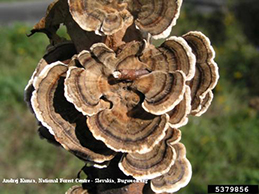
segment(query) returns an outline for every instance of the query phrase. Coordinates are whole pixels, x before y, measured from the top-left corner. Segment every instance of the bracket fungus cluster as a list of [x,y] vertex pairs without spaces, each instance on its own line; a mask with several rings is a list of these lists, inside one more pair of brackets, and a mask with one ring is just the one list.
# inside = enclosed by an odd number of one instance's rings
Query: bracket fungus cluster
[[[208,38],[200,32],[192,31],[180,37],[172,36],[168,37],[179,16],[182,0],[98,0],[94,1],[86,0],[55,0],[48,8],[46,15],[32,28],[31,35],[37,32],[42,32],[47,35],[51,43],[25,88],[25,100],[39,122],[39,134],[51,142],[60,145],[84,161],[93,168],[100,169],[118,168],[124,175],[139,180],[149,180],[151,189],[155,194],[164,192],[173,193],[187,185],[190,180],[192,172],[190,163],[187,159],[185,147],[180,141],[181,135],[179,128],[187,124],[189,115],[200,116],[208,109],[213,97],[212,91],[216,85],[219,77],[217,65],[214,60],[215,54]],[[65,25],[69,36],[69,40],[59,36],[57,32],[61,24]],[[151,43],[153,39],[167,38],[161,45],[155,46]],[[121,159],[115,165],[111,165],[117,156]]]

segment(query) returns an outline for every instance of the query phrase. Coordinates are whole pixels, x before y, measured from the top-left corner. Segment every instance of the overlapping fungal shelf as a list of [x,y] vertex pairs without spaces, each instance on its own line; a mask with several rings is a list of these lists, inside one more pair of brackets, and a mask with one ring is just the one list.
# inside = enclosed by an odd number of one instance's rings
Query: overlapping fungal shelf
[[[115,162],[115,167],[126,176],[132,177],[138,180],[147,179],[154,193],[174,193],[188,184],[192,174],[191,164],[186,157],[186,148],[181,142],[181,132],[179,128],[187,124],[189,115],[200,116],[206,112],[212,102],[214,89],[219,78],[218,67],[214,60],[215,53],[209,39],[202,32],[192,31],[182,36],[174,36],[168,37],[179,16],[182,0],[156,0],[152,1],[142,0],[56,0],[49,6],[45,16],[33,27],[31,35],[38,32],[44,32],[50,40],[50,45],[46,53],[39,62],[25,89],[25,100],[39,122],[39,133],[51,142],[58,144],[93,167],[103,169],[114,168],[114,158],[121,157],[120,161]],[[62,23],[66,26],[70,41],[60,36],[56,33]],[[67,193],[89,193],[78,186],[74,186]],[[167,38],[160,46],[153,46],[152,39]]]

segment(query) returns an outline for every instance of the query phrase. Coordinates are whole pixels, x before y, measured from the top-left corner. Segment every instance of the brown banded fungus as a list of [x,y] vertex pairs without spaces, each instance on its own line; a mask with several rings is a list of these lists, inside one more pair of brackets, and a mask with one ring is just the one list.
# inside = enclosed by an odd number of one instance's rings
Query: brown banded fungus
[[[41,59],[25,90],[25,100],[38,120],[41,136],[71,152],[87,163],[83,170],[90,178],[101,177],[107,177],[107,173],[115,172],[120,178],[128,176],[137,180],[148,179],[151,185],[152,192],[161,193],[174,193],[189,183],[192,173],[191,164],[186,158],[186,150],[184,145],[180,143],[181,135],[179,128],[187,124],[189,115],[199,116],[206,112],[213,99],[213,91],[219,78],[218,67],[214,60],[215,53],[208,38],[200,32],[192,31],[180,37],[174,36],[169,37],[159,46],[152,45],[152,38],[156,39],[168,37],[179,16],[182,0],[98,0],[94,1],[86,0],[55,0],[48,8],[46,15],[40,22],[36,24],[31,32],[44,32],[49,37],[51,43],[46,55]],[[77,186],[70,189],[67,193],[97,193],[118,192],[123,191],[123,186],[115,184],[108,184],[107,188],[99,185],[84,190]],[[67,41],[57,35],[60,24],[66,25],[71,41]],[[135,183],[125,187],[133,189]],[[139,184],[142,188],[139,192],[144,191],[144,184]]]
[[[32,103],[32,107],[37,118],[49,131],[62,146],[66,149],[73,153],[80,158],[87,161],[93,161],[99,163],[110,160],[114,157],[114,152],[110,150],[101,142],[96,141],[94,138],[91,138],[91,133],[89,132],[85,123],[85,119],[79,112],[75,110],[73,105],[67,102],[64,96],[64,81],[67,69],[68,69],[67,65],[61,62],[54,62],[44,68],[38,76],[34,78],[33,82],[33,86],[35,89],[32,94],[31,103]],[[95,142],[95,146],[91,145]],[[84,140],[82,144],[82,140]],[[95,150],[96,152],[92,151]]]
[[[102,110],[110,107],[110,103],[101,99],[102,94],[98,87],[98,84],[105,85],[105,80],[102,75],[102,65],[91,57],[90,52],[82,51],[77,57],[80,61],[84,60],[87,61],[87,65],[86,69],[84,68],[79,68],[75,66],[70,66],[65,83],[65,93],[66,97],[70,102],[74,104],[77,109],[85,115],[90,116],[97,113]],[[82,64],[86,65],[85,63]]]
[[95,31],[96,34],[105,35],[111,35],[117,32],[123,28],[128,27],[132,24],[134,18],[136,27],[142,31],[146,33],[150,33],[155,39],[164,38],[170,35],[171,27],[175,25],[180,13],[180,8],[183,0],[157,0],[153,1],[141,0],[140,1],[134,0],[121,0],[123,1],[115,0],[99,0],[95,1],[85,0],[68,0],[69,4],[69,10],[73,18],[79,25],[83,29],[87,31]]
[[171,128],[167,130],[166,135],[162,141],[158,144],[149,152],[142,154],[136,153],[132,153],[124,154],[119,165],[120,168],[126,175],[130,175],[137,179],[152,179],[157,177],[168,172],[172,165],[174,165],[176,158],[176,154],[175,149],[170,145],[179,141],[180,141],[181,133],[178,129],[173,129]]
[[187,124],[188,120],[188,115],[190,114],[191,108],[191,92],[189,86],[186,86],[184,97],[182,101],[176,106],[175,107],[175,108],[168,112],[167,113],[169,116],[170,117],[169,122],[170,127],[175,128],[179,128]]
[[151,186],[152,190],[158,193],[166,192],[171,193],[177,192],[180,189],[188,184],[191,178],[192,172],[190,163],[186,157],[186,151],[185,146],[181,143],[175,143],[177,144],[171,143],[172,147],[175,149],[176,153],[177,156],[174,164],[167,173],[163,174],[163,175],[151,180]]
[[152,190],[158,193],[166,192],[168,193],[172,193],[176,192],[183,187],[185,187],[189,182],[191,178],[192,174],[192,170],[191,165],[189,161],[186,157],[186,151],[185,146],[181,143],[175,143],[177,144],[172,144],[172,145],[176,152],[177,156],[174,164],[169,171],[161,176],[151,180],[151,186]]
[[129,9],[132,14],[136,18],[135,23],[137,27],[138,28],[142,31],[151,34],[153,38],[157,39],[164,38],[168,37],[171,31],[171,28],[175,25],[180,13],[180,9],[182,4],[182,0],[155,0],[151,1],[147,0],[128,0],[129,4]]
[[149,47],[145,50],[144,51],[142,56],[141,57],[141,61],[145,62],[148,66],[149,71],[157,71],[159,70],[167,72],[173,72],[177,70],[181,70],[185,75],[186,76],[186,80],[190,80],[193,78],[195,71],[195,64],[196,60],[195,56],[192,52],[192,50],[185,40],[183,38],[179,37],[171,36],[173,37],[168,38],[164,43],[157,48],[156,49],[153,45],[149,45]]
[[188,33],[183,36],[186,41],[187,41],[196,57],[196,72],[194,78],[188,83],[191,89],[192,103],[192,109],[191,113],[194,115],[199,116],[205,112],[209,106],[212,100],[213,96],[211,90],[215,88],[216,85],[219,78],[218,67],[214,60],[215,56],[215,51],[211,45],[210,41],[205,35],[200,32],[193,31]]
[[132,87],[145,95],[145,99],[142,105],[146,111],[156,115],[161,115],[166,113],[171,110],[178,104],[182,101],[184,95],[185,89],[185,82],[186,80],[184,74],[180,71],[172,73],[168,73],[159,71],[155,71],[147,75],[144,75],[134,81]]
[[139,51],[141,44],[135,42],[127,44],[120,53],[116,53],[102,44],[93,45],[91,49],[91,53],[83,51],[75,58],[81,65],[82,67],[70,66],[65,82],[65,94],[67,99],[74,104],[77,110],[88,116],[87,123],[90,130],[95,138],[103,141],[107,146],[116,151],[127,152],[146,152],[152,149],[154,145],[158,143],[163,138],[168,127],[168,115],[160,115],[156,116],[144,111],[139,104],[142,98],[138,91],[131,89],[132,81],[128,81],[133,77],[126,77],[126,81],[120,77],[114,77],[114,72],[120,72],[120,69],[124,67],[129,70],[130,65],[137,64],[130,70],[137,71],[133,68],[144,68],[145,64],[140,62],[135,56]]
[[190,162],[186,158],[186,153],[185,146],[179,142],[181,138],[181,130],[171,128],[167,130],[165,138],[151,151],[144,154],[132,153],[124,154],[119,164],[120,169],[126,174],[132,176],[137,179],[151,179],[151,187],[154,192],[159,193],[166,192],[170,193],[175,192],[189,183],[192,173]]
[[132,24],[133,20],[132,16],[127,9],[127,3],[122,2],[117,0],[97,0],[93,1],[89,0],[68,0],[69,6],[69,10],[73,18],[79,25],[83,29],[87,31],[95,31],[96,34],[105,35],[110,35],[126,27],[126,28]]

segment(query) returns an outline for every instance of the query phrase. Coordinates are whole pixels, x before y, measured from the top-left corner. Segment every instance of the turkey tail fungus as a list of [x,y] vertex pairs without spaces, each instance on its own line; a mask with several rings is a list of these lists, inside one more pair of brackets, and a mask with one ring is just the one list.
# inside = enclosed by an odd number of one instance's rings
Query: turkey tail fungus
[[[213,99],[213,91],[219,79],[218,66],[214,60],[215,53],[209,39],[202,32],[192,31],[182,36],[170,36],[171,30],[179,17],[182,0],[98,0],[94,1],[86,0],[55,0],[48,8],[45,16],[32,28],[30,36],[36,33],[45,33],[50,41],[47,52],[39,62],[25,89],[24,96],[25,101],[39,123],[39,132],[42,137],[53,143],[62,147],[86,163],[80,172],[84,172],[89,180],[104,179],[114,180],[116,184],[108,184],[96,182],[74,186],[68,190],[66,194],[99,194],[118,193],[129,194],[174,193],[187,185],[191,179],[192,171],[191,163],[186,157],[186,147],[180,142],[182,134],[179,128],[188,124],[188,116],[200,116],[206,112]],[[67,30],[69,40],[56,34],[62,24]],[[152,39],[167,38],[160,46],[152,45]]]

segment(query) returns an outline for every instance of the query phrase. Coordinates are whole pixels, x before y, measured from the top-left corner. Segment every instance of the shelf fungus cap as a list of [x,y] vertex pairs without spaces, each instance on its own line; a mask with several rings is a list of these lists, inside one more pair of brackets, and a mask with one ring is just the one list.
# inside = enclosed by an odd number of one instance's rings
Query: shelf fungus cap
[[188,120],[188,115],[190,114],[191,108],[191,92],[189,86],[186,86],[186,88],[183,100],[176,106],[175,107],[175,108],[168,112],[166,113],[168,114],[170,119],[169,118],[169,123],[170,127],[175,128],[179,128],[187,124]]
[[167,73],[160,71],[154,71],[149,74],[141,76],[133,82],[131,87],[139,91],[145,95],[145,99],[141,106],[147,111],[155,115],[161,115],[166,113],[171,110],[178,104],[182,101],[184,94],[186,89],[185,84],[186,77],[182,71],[178,71],[171,73]]
[[65,95],[67,100],[75,105],[76,109],[85,115],[90,116],[95,114],[102,110],[110,108],[110,103],[105,101],[101,99],[102,95],[102,87],[107,84],[103,74],[103,66],[92,58],[90,53],[86,51],[82,51],[77,57],[72,60],[80,60],[81,64],[85,66],[85,68],[81,68],[74,66],[70,66],[66,76],[65,83]]
[[181,132],[177,129],[173,129],[171,128],[167,130],[166,135],[162,141],[158,144],[149,152],[143,154],[133,153],[124,154],[119,164],[119,168],[127,175],[132,176],[137,179],[152,179],[157,177],[168,172],[170,168],[174,165],[176,158],[176,154],[175,149],[171,146],[175,143],[179,142],[181,137]]
[[191,114],[196,115],[194,116],[199,116],[205,112],[209,106],[209,105],[212,100],[213,96],[210,91],[214,89],[217,83],[219,78],[218,67],[214,60],[215,56],[215,51],[211,45],[210,41],[205,35],[200,32],[195,31],[191,31],[183,36],[192,49],[192,50],[196,57],[196,69],[195,74],[192,80],[187,84],[191,87],[192,105],[192,109]]
[[109,69],[110,73],[114,73],[116,71],[127,69],[138,70],[147,68],[145,63],[141,62],[138,58],[138,57],[142,51],[145,46],[145,42],[133,41],[132,41],[121,46],[116,52],[109,48],[109,47],[102,43],[98,43],[93,45],[90,50],[91,50],[91,54],[97,58],[107,69]]
[[149,70],[152,71],[156,71],[173,72],[177,70],[181,70],[186,76],[186,81],[190,80],[194,77],[195,71],[196,58],[194,54],[192,53],[192,49],[182,37],[171,36],[161,45],[157,48],[151,45],[148,45],[146,49],[143,52],[143,53],[140,58],[141,61],[147,64]]
[[[134,69],[143,69],[145,65],[139,61],[136,55],[139,51],[141,47],[141,43],[133,41],[133,42],[126,44],[121,52],[116,53],[105,45],[106,44],[100,43],[95,44],[90,48],[91,52],[85,50],[75,56],[72,62],[75,64],[77,60],[80,63],[81,67],[72,64],[69,68],[65,82],[65,95],[68,101],[74,104],[78,111],[82,112],[85,115],[91,116],[105,109],[109,109],[112,104],[108,101],[104,99],[108,92],[120,85],[115,83],[113,87],[111,83],[109,85],[110,77],[118,78],[118,84],[120,80],[125,78],[120,76],[126,75],[124,71],[127,71],[127,76],[129,75],[128,72],[134,72]],[[132,75],[127,78],[132,79]],[[119,71],[123,69],[121,73]]]
[[42,58],[39,62],[31,77],[26,86],[24,90],[24,99],[28,107],[30,108],[31,112],[33,112],[33,109],[31,103],[31,99],[33,91],[35,90],[33,86],[33,82],[35,77],[37,77],[44,67],[48,65],[48,63]]
[[73,107],[75,106],[67,101],[64,95],[64,81],[68,66],[60,61],[57,61],[46,66],[34,80],[33,85],[35,89],[33,92],[31,100],[33,109],[38,121],[40,121],[44,127],[46,127],[59,143],[66,149],[83,160],[88,161],[92,161],[98,163],[102,163],[111,160],[114,156],[114,152],[106,147],[103,142],[95,140],[88,129],[86,124],[86,118]]
[[73,18],[78,24],[81,28],[87,31],[95,31],[96,34],[103,35],[111,35],[125,27],[130,26],[133,21],[133,17],[127,9],[127,4],[116,0],[98,0],[94,1],[88,0],[68,0],[69,6],[69,10]]
[[154,192],[158,193],[162,193],[164,192],[169,193],[173,193],[186,186],[189,182],[191,178],[192,174],[192,170],[191,165],[187,158],[186,157],[186,151],[185,146],[181,143],[175,143],[177,144],[173,144],[173,149],[174,148],[177,154],[177,157],[174,164],[169,171],[161,176],[151,180],[151,187]]
[[155,0],[151,1],[143,0],[132,0],[132,3],[129,4],[129,9],[135,17],[136,19],[135,23],[137,28],[144,32],[150,33],[154,39],[159,39],[168,37],[171,31],[171,28],[175,25],[180,13],[180,9],[182,4],[182,0]]
[[[124,102],[115,103],[113,100],[113,108],[101,111],[95,115],[88,117],[87,124],[90,130],[95,138],[102,141],[111,149],[117,152],[140,153],[145,153],[150,151],[157,144],[164,138],[166,129],[168,128],[168,115],[155,116],[150,114],[146,112],[140,108],[136,108],[139,110],[127,110],[128,103]],[[131,101],[129,94],[126,98],[127,100]],[[119,101],[119,97],[117,100]]]
[[196,110],[192,111],[192,115],[196,116],[200,116],[205,113],[211,104],[212,100],[213,100],[213,96],[214,96],[212,91],[211,90],[207,92],[206,96],[202,99],[201,100],[200,105],[198,110]]
[[73,59],[78,61],[79,65],[70,65],[65,82],[65,95],[68,101],[74,104],[78,111],[88,116],[87,124],[94,137],[103,142],[111,149],[118,152],[135,152],[142,153],[150,151],[154,146],[162,140],[168,127],[168,115],[162,115],[156,116],[145,111],[140,105],[142,96],[130,87],[132,83],[124,80],[136,78],[130,72],[134,72],[138,75],[142,73],[149,73],[142,69],[146,66],[135,57],[141,50],[141,43],[133,41],[127,44],[120,51],[115,52],[101,43],[94,44],[91,48],[91,52],[83,51]]

